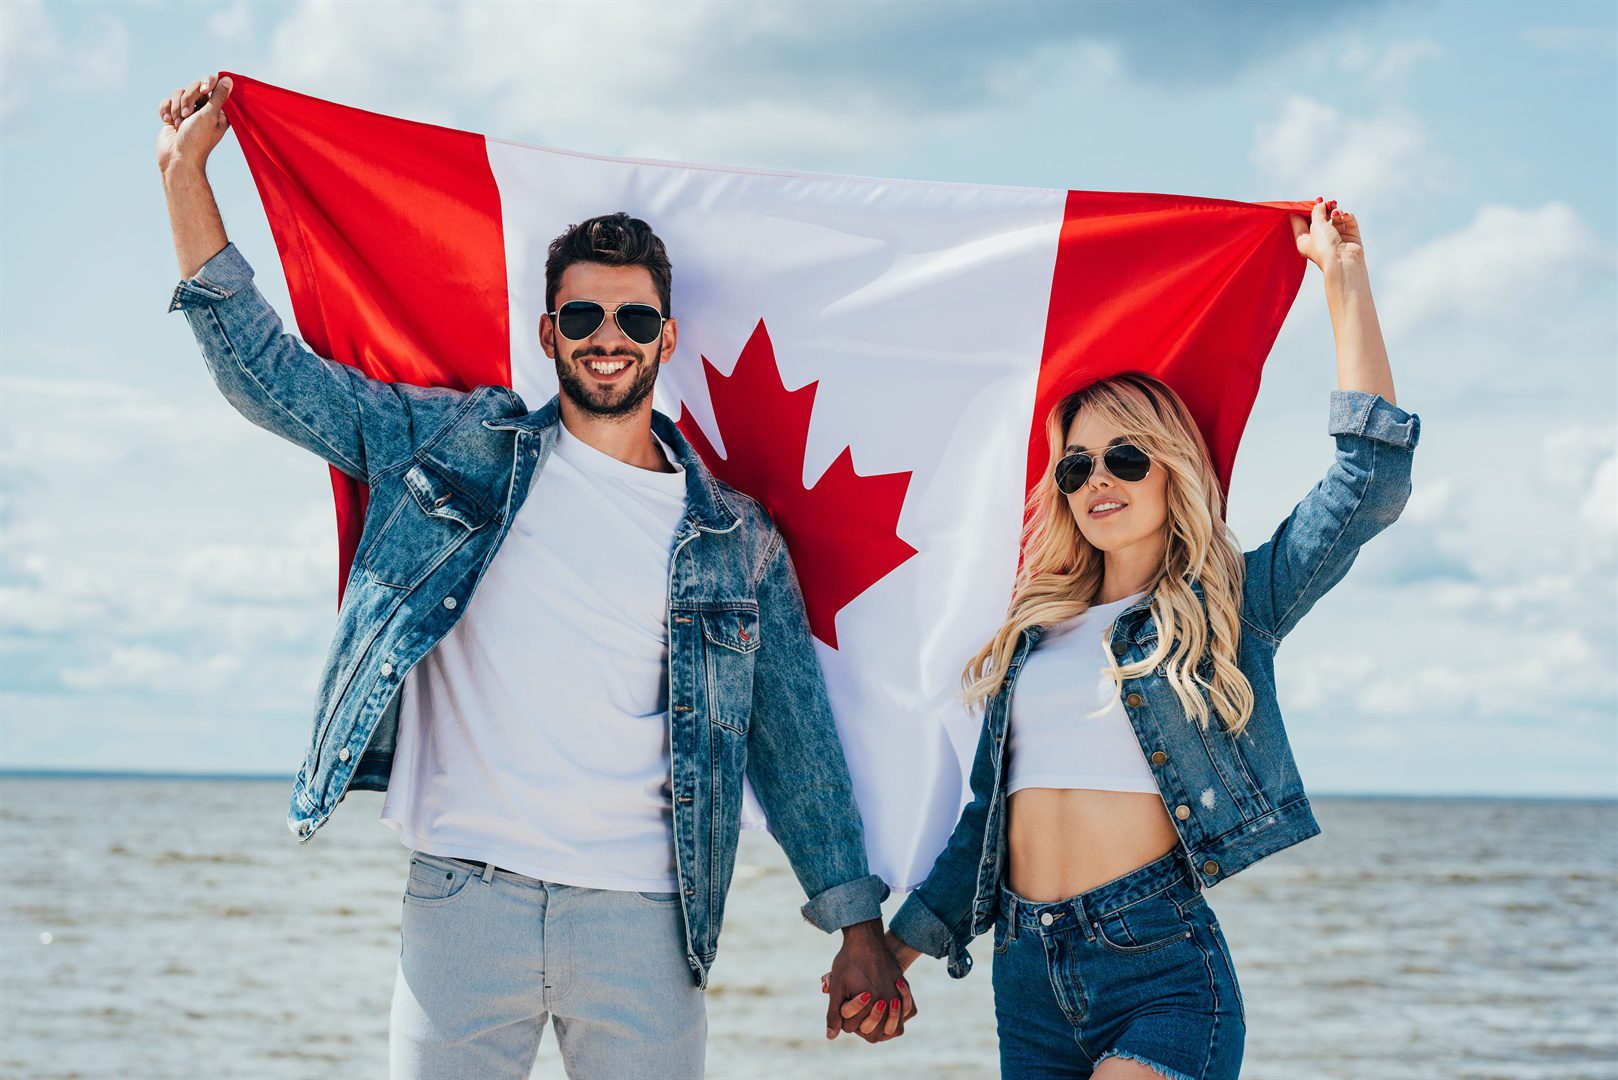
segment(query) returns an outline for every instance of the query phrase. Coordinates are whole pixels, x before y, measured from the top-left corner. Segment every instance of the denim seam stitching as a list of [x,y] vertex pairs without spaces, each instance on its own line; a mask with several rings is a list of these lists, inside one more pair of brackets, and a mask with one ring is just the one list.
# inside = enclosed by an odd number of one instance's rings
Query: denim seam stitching
[[1364,501],[1365,492],[1375,480],[1378,451],[1376,442],[1372,439],[1371,462],[1363,482],[1356,491],[1353,505],[1343,519],[1338,532],[1325,552],[1317,562],[1305,584],[1297,590],[1293,602],[1278,622],[1278,627],[1286,624],[1292,613],[1302,601],[1313,582],[1324,568],[1356,517]]
[[[1098,920],[1101,918],[1119,913],[1146,901],[1155,898],[1176,887],[1181,882],[1175,881],[1164,885],[1150,893],[1146,894],[1117,907],[1110,908],[1094,917]],[[1087,908],[1085,914],[1089,914]]]
[[1244,614],[1238,613],[1239,621],[1273,646],[1278,646],[1281,640],[1274,636]]
[[[216,329],[226,346],[233,362],[239,371],[253,382],[270,402],[284,414],[304,428],[322,445],[351,469],[350,476],[365,475],[366,471],[363,466],[351,459],[328,441],[323,435],[276,397],[273,391],[241,360],[239,352],[213,307],[200,308],[200,312],[212,318]],[[363,430],[360,438],[363,445]]]
[[783,543],[783,537],[778,528],[771,528],[769,542],[764,553],[755,569],[756,576],[752,580],[752,587],[755,593],[760,585],[777,550]]
[[1197,1074],[1205,1077],[1208,1073],[1208,1068],[1213,1058],[1214,1050],[1218,1043],[1220,1020],[1220,1003],[1216,978],[1213,968],[1213,958],[1204,947],[1203,955],[1210,993],[1214,1005],[1212,1016],[1210,1035],[1203,1065]]
[[[1252,820],[1244,820],[1242,823],[1217,836],[1208,839],[1203,846],[1203,850],[1219,844],[1228,838],[1246,831],[1251,824]],[[1285,812],[1297,807],[1307,810],[1309,806],[1309,801],[1306,795],[1271,809],[1264,817]]]
[[480,386],[474,388],[456,410],[431,432],[428,437],[416,446],[407,460],[417,459],[418,455],[427,453],[441,441],[452,427],[468,412],[481,396],[486,396],[487,386]]

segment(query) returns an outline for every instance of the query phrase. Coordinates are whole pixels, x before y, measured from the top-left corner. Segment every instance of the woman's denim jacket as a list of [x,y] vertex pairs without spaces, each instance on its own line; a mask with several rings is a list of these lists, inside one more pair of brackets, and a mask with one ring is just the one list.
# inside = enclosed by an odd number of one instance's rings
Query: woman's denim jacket
[[[481,386],[469,393],[380,382],[316,355],[292,338],[252,282],[252,268],[230,244],[175,290],[170,307],[185,311],[214,379],[231,404],[251,421],[318,454],[347,475],[370,485],[365,521],[319,687],[311,740],[294,785],[288,825],[305,842],[324,824],[348,789],[386,789],[396,740],[398,695],[404,677],[465,613],[482,576],[553,447],[559,415],[556,399],[532,413],[509,387]],[[673,541],[668,584],[668,688],[675,853],[690,965],[702,986],[714,957],[737,845],[745,772],[809,900],[801,913],[824,931],[879,917],[886,886],[868,871],[862,826],[806,620],[801,593],[781,535],[758,504],[716,480],[667,416],[653,412],[653,430],[678,453],[687,478],[688,515]]]
[[[1225,879],[1260,859],[1319,833],[1284,732],[1276,699],[1274,659],[1279,642],[1352,565],[1361,546],[1395,520],[1409,498],[1412,456],[1419,437],[1420,420],[1372,393],[1338,390],[1331,393],[1328,433],[1336,437],[1336,456],[1324,479],[1294,509],[1266,544],[1246,553],[1238,663],[1255,693],[1254,713],[1240,737],[1230,737],[1214,713],[1206,733],[1185,711],[1160,668],[1124,682],[1122,702],[1180,838],[1182,853],[1204,887]],[[1010,659],[1003,685],[985,704],[983,726],[969,779],[973,796],[926,880],[906,901],[890,925],[897,936],[923,953],[948,958],[950,975],[962,978],[972,966],[965,945],[995,922],[1006,851],[1005,772],[1009,705],[1019,671],[1043,632],[1037,625],[1026,630]],[[1135,663],[1152,653],[1158,637],[1148,595],[1115,618],[1110,649],[1121,664]],[[1211,661],[1204,656],[1200,672],[1211,676]],[[1192,582],[1193,591],[1202,599],[1201,582]]]

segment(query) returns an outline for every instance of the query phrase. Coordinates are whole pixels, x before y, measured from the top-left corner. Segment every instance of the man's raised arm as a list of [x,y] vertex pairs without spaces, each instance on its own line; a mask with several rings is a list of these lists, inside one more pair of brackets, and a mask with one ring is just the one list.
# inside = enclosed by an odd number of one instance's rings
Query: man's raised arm
[[206,172],[207,159],[229,127],[222,107],[232,91],[230,78],[197,80],[161,101],[157,154],[182,281],[174,291],[169,310],[184,310],[215,382],[231,405],[254,423],[317,454],[342,471],[362,482],[394,462],[370,459],[376,448],[387,447],[386,457],[408,448],[413,406],[420,399],[459,393],[447,390],[417,390],[370,379],[355,368],[319,357],[293,336],[283,332],[281,320],[252,283],[253,270],[228,239]]

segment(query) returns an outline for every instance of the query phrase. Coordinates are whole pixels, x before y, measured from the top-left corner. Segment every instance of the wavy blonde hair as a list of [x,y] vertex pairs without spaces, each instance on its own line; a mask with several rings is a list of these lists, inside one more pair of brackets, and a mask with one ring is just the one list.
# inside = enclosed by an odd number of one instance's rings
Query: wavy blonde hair
[[[1145,674],[1167,661],[1165,672],[1187,714],[1208,730],[1211,703],[1229,733],[1238,735],[1253,714],[1253,689],[1236,662],[1244,572],[1243,553],[1222,517],[1222,494],[1201,433],[1181,398],[1165,383],[1146,373],[1133,371],[1107,377],[1067,395],[1051,411],[1046,424],[1050,456],[1042,477],[1026,499],[1023,555],[1005,622],[963,670],[963,697],[969,705],[981,705],[998,692],[1022,631],[1031,626],[1051,626],[1080,614],[1097,601],[1104,574],[1104,555],[1083,537],[1064,494],[1056,486],[1053,467],[1064,453],[1067,430],[1080,411],[1092,413],[1142,448],[1167,478],[1164,562],[1147,588],[1159,632],[1156,647],[1148,657],[1131,665],[1112,664],[1105,669],[1120,693],[1125,679]],[[1211,654],[1210,680],[1198,670],[1202,656]],[[1202,584],[1206,610],[1190,587],[1193,580]]]

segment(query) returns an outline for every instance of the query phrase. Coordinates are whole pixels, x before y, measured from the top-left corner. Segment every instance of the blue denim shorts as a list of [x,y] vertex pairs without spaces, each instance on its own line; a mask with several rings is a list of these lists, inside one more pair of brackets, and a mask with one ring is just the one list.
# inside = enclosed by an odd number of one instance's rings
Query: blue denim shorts
[[1089,1077],[1101,1060],[1118,1055],[1148,1065],[1172,1080],[1233,1080],[1238,1076],[1245,1041],[1245,1015],[1229,951],[1214,915],[1178,850],[1125,875],[1067,900],[1034,904],[1003,888],[994,935],[993,980],[1002,1077]]

